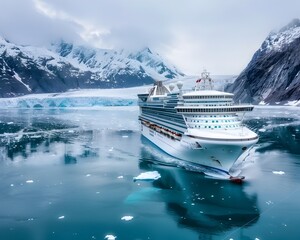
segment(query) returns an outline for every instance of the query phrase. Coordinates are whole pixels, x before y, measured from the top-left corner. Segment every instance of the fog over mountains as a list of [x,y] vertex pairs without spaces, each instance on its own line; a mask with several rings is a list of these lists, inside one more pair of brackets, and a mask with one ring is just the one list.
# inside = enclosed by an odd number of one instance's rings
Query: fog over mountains
[[271,32],[262,44],[260,48],[256,51],[247,67],[242,72],[238,77],[233,84],[229,85],[226,90],[234,93],[236,101],[257,103],[278,104],[284,104],[290,101],[296,101],[300,99],[300,19],[295,19],[277,32]]
[[136,86],[153,83],[154,80],[172,79],[184,76],[177,68],[162,58],[156,53],[152,52],[149,48],[145,48],[139,51],[131,52],[124,50],[120,51],[85,47],[76,45],[62,41],[53,44],[48,48],[41,48],[30,46],[20,46],[10,42],[0,37],[0,97],[10,97],[33,93],[40,93],[63,92],[72,89],[105,88],[120,88]]

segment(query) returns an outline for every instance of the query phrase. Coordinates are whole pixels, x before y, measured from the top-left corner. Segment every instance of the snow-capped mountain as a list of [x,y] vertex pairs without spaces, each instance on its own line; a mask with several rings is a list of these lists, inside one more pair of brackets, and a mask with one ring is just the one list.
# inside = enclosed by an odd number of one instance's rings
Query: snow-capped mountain
[[75,45],[61,41],[52,45],[48,48],[40,48],[29,46],[20,46],[12,43],[0,37],[0,97],[8,97],[33,93],[39,93],[62,92],[72,89],[103,88],[117,88],[137,86],[147,84],[151,84],[154,80],[175,79],[184,76],[176,67],[164,60],[156,53],[151,52],[149,48],[134,52],[99,49]]
[[278,104],[284,104],[290,101],[296,101],[300,99],[300,19],[295,19],[277,32],[271,32],[256,52],[248,65],[239,76],[234,83],[228,86],[226,90],[235,93],[235,99],[244,102]]

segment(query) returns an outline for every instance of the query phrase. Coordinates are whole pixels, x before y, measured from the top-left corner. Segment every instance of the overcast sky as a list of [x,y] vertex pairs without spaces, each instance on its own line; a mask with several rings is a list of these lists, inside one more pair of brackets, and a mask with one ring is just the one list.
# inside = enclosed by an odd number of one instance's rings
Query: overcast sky
[[300,18],[300,0],[294,0],[171,0],[167,1],[159,0],[11,0],[0,0],[0,35],[13,42],[20,44],[30,44],[38,46],[45,46],[58,39],[63,39],[77,43],[87,43],[102,48],[124,48],[133,49],[148,46],[173,63],[186,74],[200,74],[205,67],[213,74],[239,74],[245,67],[254,53],[259,47],[271,30],[280,28],[295,18]]

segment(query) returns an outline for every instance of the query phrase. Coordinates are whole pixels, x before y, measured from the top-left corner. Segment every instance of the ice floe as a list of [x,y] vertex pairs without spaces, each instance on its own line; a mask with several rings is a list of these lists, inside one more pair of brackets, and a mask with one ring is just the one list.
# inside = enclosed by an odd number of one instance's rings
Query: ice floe
[[266,132],[266,129],[262,129],[264,128],[257,130],[260,132]]
[[65,218],[65,216],[59,216],[58,219],[60,219],[60,220]]
[[283,171],[273,171],[273,174],[282,175],[286,173]]
[[147,181],[152,180],[156,180],[162,177],[161,176],[157,171],[148,171],[150,172],[145,172],[140,174],[136,177],[133,178],[134,181],[141,180]]
[[111,240],[115,240],[117,237],[118,236],[110,235],[106,235],[104,239]]
[[26,183],[33,183],[35,181],[31,180],[27,180]]
[[126,221],[131,221],[133,218],[133,216],[124,216],[120,219]]

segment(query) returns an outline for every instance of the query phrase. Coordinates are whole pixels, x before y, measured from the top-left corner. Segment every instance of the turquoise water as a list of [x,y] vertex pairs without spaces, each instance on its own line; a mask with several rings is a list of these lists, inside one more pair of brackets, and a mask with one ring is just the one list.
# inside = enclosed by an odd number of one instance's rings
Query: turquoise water
[[[261,239],[299,239],[300,233],[300,110],[280,108],[259,108],[247,116],[245,123],[260,135],[260,140],[250,153],[243,166],[242,175],[246,176],[246,181],[241,185],[221,180],[206,177],[202,174],[184,169],[189,167],[162,152],[140,135],[137,119],[138,111],[137,107],[109,107],[100,109],[54,110],[0,110],[0,240],[85,239],[104,239],[108,235],[115,235],[117,240],[128,239]],[[146,171],[157,171],[162,177],[155,181],[133,181],[133,178]],[[129,222],[121,219],[125,216],[133,216]]]

